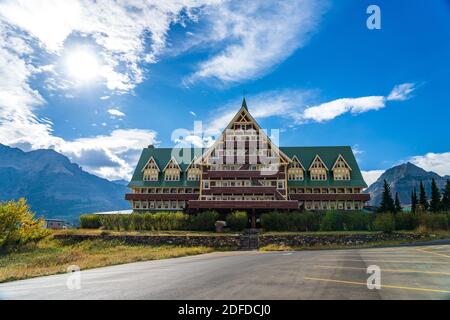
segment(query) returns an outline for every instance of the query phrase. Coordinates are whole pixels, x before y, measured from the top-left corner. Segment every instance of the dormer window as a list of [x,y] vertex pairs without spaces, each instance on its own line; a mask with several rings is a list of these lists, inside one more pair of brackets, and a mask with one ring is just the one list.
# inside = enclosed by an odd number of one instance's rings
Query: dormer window
[[296,181],[300,181],[304,180],[304,169],[300,162],[296,156],[295,155],[291,164],[289,164],[288,171],[288,180]]
[[197,164],[195,163],[196,159],[194,157],[194,159],[191,163],[187,169],[187,180],[190,181],[199,181],[201,176],[201,167]]
[[159,175],[159,168],[155,161],[153,157],[152,156],[144,167],[142,171],[143,173],[143,180],[146,181],[158,181]]
[[174,158],[172,158],[168,163],[164,169],[165,182],[166,181],[179,181],[180,179],[181,168],[180,167]]
[[311,180],[316,181],[326,181],[327,179],[327,175],[328,169],[324,163],[318,155],[317,154],[309,169],[310,173],[310,176]]
[[351,179],[351,175],[350,173],[351,169],[347,162],[345,160],[342,155],[339,155],[332,169],[333,173],[334,180],[341,181],[347,181]]

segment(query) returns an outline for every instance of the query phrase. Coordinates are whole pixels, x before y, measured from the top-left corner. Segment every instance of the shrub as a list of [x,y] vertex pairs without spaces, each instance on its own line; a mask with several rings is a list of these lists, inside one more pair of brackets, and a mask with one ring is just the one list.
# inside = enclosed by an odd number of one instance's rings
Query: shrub
[[30,207],[27,205],[26,200],[22,198],[16,202],[12,201],[0,203],[0,250],[8,251],[17,249],[29,243],[36,242],[40,240],[49,234],[49,230],[43,229],[44,221],[41,219],[36,219],[33,212],[30,211]]
[[276,212],[265,213],[261,215],[261,223],[263,228],[268,231],[315,231],[319,230],[320,222],[322,214],[318,213],[308,212],[304,212],[306,213],[296,211],[290,212]]
[[419,225],[419,222],[418,215],[411,212],[398,212],[395,216],[395,222],[396,230],[412,230],[416,229]]
[[128,215],[123,215],[117,214],[101,216],[100,221],[101,225],[104,229],[121,231],[120,230],[128,231],[133,230],[139,231],[140,230],[156,231],[169,230],[184,230],[186,227],[188,219],[188,215],[184,214],[181,212],[158,212],[156,213],[135,213]]
[[81,215],[80,218],[80,227],[84,229],[97,229],[101,227],[101,222],[100,217],[99,215],[91,214],[87,214],[85,215]]
[[231,230],[236,231],[240,231],[246,228],[248,221],[248,217],[246,212],[237,211],[227,215],[226,220],[227,224],[230,228]]
[[339,231],[343,230],[342,225],[342,217],[340,213],[332,211],[328,211],[323,218],[320,225],[320,230],[323,231]]
[[391,213],[378,213],[376,217],[374,223],[374,228],[379,231],[383,231],[385,233],[392,233],[395,229],[395,219],[393,214]]
[[215,230],[215,223],[220,215],[217,212],[213,211],[207,211],[209,212],[199,213],[200,214],[190,216],[188,227],[189,230],[206,231],[211,231]]
[[420,215],[419,219],[419,223],[420,227],[430,231],[443,230],[449,230],[449,219],[448,214],[442,213],[424,213]]
[[361,231],[372,230],[372,224],[373,219],[372,215],[365,212],[357,211],[329,211],[325,213],[320,225],[320,230],[325,231]]

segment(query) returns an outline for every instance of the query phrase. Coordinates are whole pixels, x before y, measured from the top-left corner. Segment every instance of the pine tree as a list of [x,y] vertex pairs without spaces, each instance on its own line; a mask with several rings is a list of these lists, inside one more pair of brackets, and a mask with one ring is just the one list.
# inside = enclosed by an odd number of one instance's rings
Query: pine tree
[[395,213],[402,212],[403,209],[399,200],[398,193],[396,193],[395,198]]
[[442,200],[441,204],[442,210],[449,211],[450,211],[450,180],[447,180],[446,185],[444,189]]
[[411,194],[411,210],[414,214],[415,213],[417,209],[418,201],[416,191],[416,189],[414,189]]
[[425,189],[421,180],[419,190],[419,204],[422,205],[425,210],[427,210],[429,206],[426,194]]
[[379,209],[379,212],[395,212],[395,208],[394,201],[391,195],[390,188],[386,180],[384,180],[384,188],[382,196],[382,198]]
[[435,179],[433,177],[431,187],[431,193],[430,210],[433,212],[438,212],[440,209],[441,199],[441,195],[436,183]]

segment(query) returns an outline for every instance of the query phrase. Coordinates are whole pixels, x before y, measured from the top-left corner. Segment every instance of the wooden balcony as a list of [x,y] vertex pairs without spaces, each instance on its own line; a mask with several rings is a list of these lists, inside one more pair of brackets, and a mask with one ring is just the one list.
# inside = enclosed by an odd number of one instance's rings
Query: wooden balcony
[[181,194],[159,193],[155,193],[153,194],[126,194],[125,196],[125,200],[132,200],[145,201],[154,200],[158,201],[171,200],[196,200],[199,198],[199,194],[195,194],[191,193],[187,194]]
[[370,194],[316,194],[310,193],[312,194],[290,194],[290,199],[294,200],[305,201],[361,201],[365,202],[370,200]]
[[231,178],[231,179],[236,178],[242,178],[246,179],[251,178],[265,178],[280,179],[284,179],[285,175],[284,171],[279,171],[275,173],[271,172],[264,173],[264,171],[254,170],[236,170],[232,171],[203,171],[203,179],[213,178],[211,179],[218,178],[222,178],[226,179]]
[[298,209],[298,201],[288,200],[281,201],[269,200],[248,201],[244,200],[236,201],[238,200],[222,201],[193,200],[188,202],[188,208],[191,209],[237,209],[235,210],[244,209],[294,209],[292,210]]
[[262,186],[249,186],[247,187],[212,187],[209,189],[203,189],[203,194],[207,195],[214,194],[228,194],[226,195],[235,194],[256,194],[260,195],[265,194],[275,194],[276,190],[276,187]]

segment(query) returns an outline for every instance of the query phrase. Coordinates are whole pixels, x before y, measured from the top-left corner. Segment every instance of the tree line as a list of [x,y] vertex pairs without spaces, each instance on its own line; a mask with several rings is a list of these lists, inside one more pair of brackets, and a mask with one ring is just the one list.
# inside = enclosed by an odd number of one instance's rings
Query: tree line
[[[423,184],[421,180],[419,187],[419,195],[417,196],[416,188],[413,189],[411,193],[411,211],[414,213],[418,211],[429,211],[435,213],[441,211],[450,211],[450,180],[447,180],[446,185],[442,192],[438,188],[435,180],[433,177],[431,185],[431,196],[429,200],[428,198]],[[395,194],[395,201],[392,197],[390,187],[386,180],[384,180],[384,188],[380,205],[379,212],[390,212],[394,213],[401,212],[403,209],[402,205],[399,200],[398,193]]]

